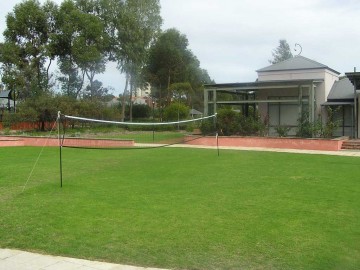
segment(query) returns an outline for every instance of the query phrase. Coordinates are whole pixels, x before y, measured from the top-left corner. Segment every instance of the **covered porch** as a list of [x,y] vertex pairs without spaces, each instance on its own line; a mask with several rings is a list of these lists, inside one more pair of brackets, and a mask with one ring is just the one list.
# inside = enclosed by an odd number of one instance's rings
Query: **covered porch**
[[318,106],[317,101],[316,88],[324,80],[295,80],[273,81],[259,81],[247,83],[215,84],[205,85],[204,102],[204,114],[209,115],[215,113],[221,108],[230,107],[234,110],[238,111],[247,116],[251,113],[258,112],[263,120],[269,128],[269,135],[276,135],[275,127],[284,126],[289,127],[289,135],[294,135],[296,132],[297,122],[300,116],[306,113],[310,122],[314,122],[320,110],[320,106]]

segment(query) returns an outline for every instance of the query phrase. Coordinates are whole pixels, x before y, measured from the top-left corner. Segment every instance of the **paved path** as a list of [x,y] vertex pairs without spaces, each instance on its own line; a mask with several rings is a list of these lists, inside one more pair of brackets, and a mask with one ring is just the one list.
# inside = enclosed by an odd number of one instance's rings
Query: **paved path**
[[[273,148],[251,147],[231,147],[221,146],[219,147],[220,151],[220,156],[221,154],[221,150],[225,149],[230,150],[234,150],[255,151],[262,151],[279,152],[292,153],[313,154],[331,155],[342,156],[347,156],[360,157],[360,151],[358,150],[350,150],[328,151],[313,150],[291,149]],[[175,147],[196,148],[217,149],[217,147],[215,146],[205,146],[197,145],[179,144],[175,144],[167,147]]]
[[54,256],[37,254],[18,250],[0,249],[0,270],[166,270],[164,269],[139,267],[122,265],[102,262],[77,259],[65,257]]

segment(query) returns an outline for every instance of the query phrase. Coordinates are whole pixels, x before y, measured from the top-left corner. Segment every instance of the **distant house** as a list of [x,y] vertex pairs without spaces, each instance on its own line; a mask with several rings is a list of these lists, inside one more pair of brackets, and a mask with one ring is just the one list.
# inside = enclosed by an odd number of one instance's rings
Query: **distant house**
[[299,118],[302,114],[306,114],[311,122],[320,118],[325,122],[327,117],[326,110],[327,106],[340,106],[341,109],[336,111],[337,117],[340,121],[340,126],[335,135],[344,135],[357,137],[357,124],[354,106],[354,87],[352,82],[347,78],[340,79],[340,73],[332,68],[302,56],[296,56],[285,61],[257,70],[258,78],[255,82],[212,84],[205,85],[204,102],[204,114],[207,115],[214,113],[220,108],[230,106],[246,115],[254,109],[258,110],[263,120],[267,122],[269,127],[269,135],[276,135],[275,128],[279,126],[286,126],[291,128],[289,134],[294,136]]
[[9,111],[14,109],[15,106],[16,108],[17,102],[18,101],[14,101],[14,96],[13,91],[7,90],[4,90],[0,91],[0,109],[1,111],[8,110],[10,110]]
[[203,116],[203,113],[195,109],[190,109],[190,114],[191,118],[199,118]]

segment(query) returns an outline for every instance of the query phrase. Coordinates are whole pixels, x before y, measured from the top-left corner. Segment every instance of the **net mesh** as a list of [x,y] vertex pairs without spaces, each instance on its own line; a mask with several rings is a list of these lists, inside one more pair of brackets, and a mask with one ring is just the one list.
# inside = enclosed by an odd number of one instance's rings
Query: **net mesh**
[[64,147],[94,149],[138,149],[160,147],[164,147],[177,144],[186,144],[206,136],[214,136],[216,139],[216,114],[209,116],[200,118],[170,122],[123,122],[95,119],[59,114],[59,131],[60,145]]

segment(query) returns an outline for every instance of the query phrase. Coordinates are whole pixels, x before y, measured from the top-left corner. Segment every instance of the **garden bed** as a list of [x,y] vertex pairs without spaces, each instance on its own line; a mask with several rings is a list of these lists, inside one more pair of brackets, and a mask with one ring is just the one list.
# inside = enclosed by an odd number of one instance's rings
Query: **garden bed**
[[[68,146],[77,147],[129,147],[134,145],[134,141],[132,140],[103,139],[73,138],[65,138],[64,145]],[[18,136],[0,136],[0,146],[59,146],[59,139],[57,138],[35,137]]]
[[[332,151],[336,151],[341,150],[343,140],[333,139],[319,139],[297,138],[286,138],[264,137],[250,137],[228,136],[219,136],[219,146],[234,147],[252,147],[271,148],[294,149],[313,150]],[[195,145],[199,145],[216,146],[216,141],[214,137],[205,137],[190,141],[186,144]]]

